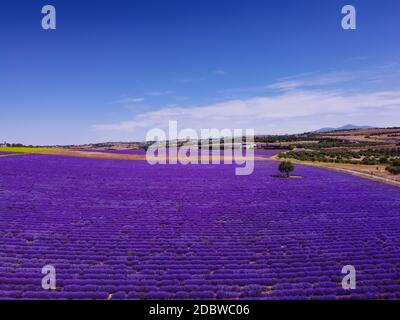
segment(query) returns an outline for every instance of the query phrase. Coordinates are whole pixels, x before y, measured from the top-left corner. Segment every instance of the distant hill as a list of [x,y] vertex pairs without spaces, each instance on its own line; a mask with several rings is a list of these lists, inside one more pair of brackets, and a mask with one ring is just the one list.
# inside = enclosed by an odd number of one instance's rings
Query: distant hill
[[349,130],[366,129],[370,129],[375,127],[369,126],[360,126],[349,124],[336,128],[322,128],[318,130],[314,131],[319,133],[328,132],[338,131]]

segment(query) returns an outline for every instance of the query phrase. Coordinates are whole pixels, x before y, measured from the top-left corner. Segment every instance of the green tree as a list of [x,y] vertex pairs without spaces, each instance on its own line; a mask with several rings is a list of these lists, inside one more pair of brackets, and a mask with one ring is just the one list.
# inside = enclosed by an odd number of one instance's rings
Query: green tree
[[386,167],[386,170],[391,173],[395,175],[396,175],[400,174],[400,166],[390,166]]
[[282,161],[279,166],[279,171],[286,174],[286,177],[289,177],[291,172],[293,172],[295,168],[292,162],[288,161]]

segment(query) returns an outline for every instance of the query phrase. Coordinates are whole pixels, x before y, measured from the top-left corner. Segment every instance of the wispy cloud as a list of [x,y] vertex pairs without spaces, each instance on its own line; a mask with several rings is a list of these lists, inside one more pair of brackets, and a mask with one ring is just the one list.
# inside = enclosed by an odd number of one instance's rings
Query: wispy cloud
[[169,95],[173,94],[173,91],[169,90],[165,90],[167,91],[150,91],[145,93],[146,96],[160,96]]
[[115,101],[112,103],[121,104],[126,104],[139,103],[144,101],[145,99],[141,97],[127,97]]
[[312,87],[317,87],[336,84],[350,81],[356,78],[357,74],[346,72],[333,72],[331,73],[322,74],[316,75],[315,74],[309,75],[304,75],[282,78],[277,82],[268,86],[269,89],[292,90],[293,89]]
[[179,83],[186,84],[197,82],[205,80],[205,78],[199,77],[197,78],[187,77],[185,78],[178,78],[174,79],[175,81]]
[[268,84],[253,86],[231,88],[217,91],[221,94],[227,95],[270,94],[282,91],[305,90],[317,90],[326,88],[341,87],[346,87],[355,89],[359,85],[375,83],[393,83],[397,80],[400,81],[400,64],[395,62],[389,64],[363,69],[350,70],[330,72],[311,72],[298,74],[279,78],[275,82]]
[[367,55],[363,55],[361,56],[357,56],[351,57],[346,60],[346,62],[350,62],[361,61],[367,60],[371,58],[372,57]]
[[[96,130],[144,139],[146,130],[154,128],[166,129],[169,120],[177,120],[180,127],[198,130],[202,128],[252,128],[258,133],[291,133],[312,130],[327,126],[339,126],[349,122],[373,125],[399,125],[400,113],[400,87],[395,85],[388,85],[399,83],[393,79],[398,79],[400,75],[397,68],[382,67],[371,70],[363,70],[344,72],[316,73],[309,73],[283,78],[269,85],[241,89],[251,93],[249,97],[237,99],[227,99],[222,101],[199,106],[191,105],[182,106],[168,105],[155,111],[145,112],[136,115],[129,120],[116,123],[109,123],[97,124],[93,126]],[[375,88],[360,88],[356,86],[361,80],[367,83],[373,81],[378,82]]]
[[173,97],[174,101],[181,102],[189,100],[190,98],[186,96],[175,96]]
[[304,89],[311,89],[339,85],[344,86],[350,83],[353,88],[355,84],[375,83],[389,81],[400,77],[400,67],[399,63],[396,62],[388,64],[364,69],[349,70],[333,72],[321,73],[320,72],[306,73],[282,78],[272,84],[268,85],[269,89],[287,90]]
[[225,70],[219,69],[220,70],[216,70],[215,69],[214,74],[219,76],[223,76],[228,74]]

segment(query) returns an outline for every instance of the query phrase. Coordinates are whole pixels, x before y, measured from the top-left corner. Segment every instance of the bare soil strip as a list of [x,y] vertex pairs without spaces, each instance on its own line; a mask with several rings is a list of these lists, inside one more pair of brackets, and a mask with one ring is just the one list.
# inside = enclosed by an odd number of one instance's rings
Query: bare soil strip
[[146,159],[146,155],[140,154],[121,154],[109,153],[95,152],[81,151],[69,150],[55,149],[55,150],[45,152],[45,154],[53,155],[68,156],[80,157],[89,158],[109,159],[122,160],[144,160]]
[[[109,159],[118,160],[157,160],[161,161],[164,160],[169,161],[177,159],[176,157],[146,157],[146,154],[122,154],[110,153],[83,151],[64,150],[56,149],[58,150],[44,152],[44,154],[54,155],[69,156],[89,158]],[[251,157],[224,157],[223,155],[214,157],[210,155],[209,157],[194,156],[190,157],[184,157],[184,161],[189,159],[193,161],[197,160],[200,161],[203,159],[205,160],[209,159],[210,161],[214,160],[227,161],[240,161],[251,160]],[[255,157],[254,160],[262,160],[267,159],[260,157]]]

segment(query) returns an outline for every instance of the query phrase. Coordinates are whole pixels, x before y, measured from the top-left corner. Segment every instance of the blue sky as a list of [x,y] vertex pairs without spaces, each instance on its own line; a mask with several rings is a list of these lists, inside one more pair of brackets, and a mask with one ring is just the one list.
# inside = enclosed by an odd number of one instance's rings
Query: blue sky
[[[169,120],[177,120],[179,128],[253,128],[258,133],[293,133],[349,123],[382,126],[400,125],[400,4],[398,0],[327,1],[313,0],[268,1],[264,0],[189,0],[147,1],[6,0],[1,2],[0,19],[0,140],[30,144],[74,144],[91,142],[143,140],[147,131],[156,127],[166,128]],[[41,7],[48,3],[57,8],[57,29],[53,31],[41,29]],[[357,11],[357,30],[342,30],[341,25],[341,7],[346,4],[353,4]]]

